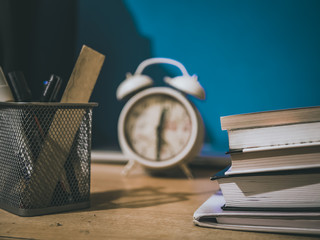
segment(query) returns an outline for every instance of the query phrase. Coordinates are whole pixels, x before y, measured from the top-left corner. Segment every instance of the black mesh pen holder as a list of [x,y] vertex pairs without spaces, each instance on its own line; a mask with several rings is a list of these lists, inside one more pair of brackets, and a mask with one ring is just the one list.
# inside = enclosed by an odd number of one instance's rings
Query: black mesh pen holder
[[92,108],[98,105],[96,103],[80,104],[54,103],[0,103],[0,207],[19,216],[33,216],[85,208],[90,206],[90,181]]

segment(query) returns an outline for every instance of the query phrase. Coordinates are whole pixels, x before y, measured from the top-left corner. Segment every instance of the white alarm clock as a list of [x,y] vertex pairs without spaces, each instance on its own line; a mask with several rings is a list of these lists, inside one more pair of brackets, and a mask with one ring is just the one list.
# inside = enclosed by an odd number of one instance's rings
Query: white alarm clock
[[[135,93],[124,106],[121,112],[118,123],[118,136],[121,149],[129,161],[122,173],[126,175],[135,163],[139,163],[143,166],[150,169],[163,170],[177,166],[182,168],[188,178],[192,178],[192,175],[186,164],[198,154],[203,144],[204,128],[203,122],[199,112],[192,102],[187,99],[185,94],[189,94],[201,99],[205,99],[205,93],[198,81],[196,75],[190,76],[184,66],[179,62],[172,59],[164,58],[152,58],[144,61],[139,65],[134,75],[128,74],[126,79],[120,84],[117,90],[117,98],[120,100],[132,93]],[[173,88],[167,87],[150,87],[154,81],[148,76],[142,75],[142,71],[148,66],[152,64],[161,64],[165,63],[173,65],[181,69],[182,75],[174,78],[165,77],[164,81]]]

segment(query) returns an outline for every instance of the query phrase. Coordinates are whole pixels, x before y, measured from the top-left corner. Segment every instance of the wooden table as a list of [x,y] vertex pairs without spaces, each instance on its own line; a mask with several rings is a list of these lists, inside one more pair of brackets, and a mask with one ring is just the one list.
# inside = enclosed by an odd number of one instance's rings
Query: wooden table
[[127,177],[120,176],[124,165],[93,163],[92,168],[91,195],[91,207],[87,209],[63,213],[32,217],[20,217],[0,209],[0,239],[185,239],[259,239],[316,239],[306,236],[283,235],[211,229],[194,226],[192,219],[194,211],[218,189],[218,184],[209,180],[210,176],[218,170],[212,169],[202,169],[196,168],[192,169],[195,179],[187,180],[184,176],[176,177],[151,177],[138,169]]

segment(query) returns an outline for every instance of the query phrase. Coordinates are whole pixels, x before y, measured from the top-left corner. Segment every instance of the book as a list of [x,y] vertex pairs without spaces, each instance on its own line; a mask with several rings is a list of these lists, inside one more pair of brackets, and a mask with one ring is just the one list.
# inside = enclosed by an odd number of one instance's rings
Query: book
[[280,171],[272,171],[245,173],[238,173],[228,172],[223,175],[217,175],[212,178],[212,180],[217,180],[226,202],[224,208],[226,209],[230,208],[232,209],[241,208],[250,210],[255,209],[259,209],[264,211],[268,210],[289,211],[287,210],[301,211],[320,210],[320,168],[311,168],[307,169],[291,169]]
[[301,146],[320,145],[320,122],[314,122],[312,123],[302,123],[298,124],[286,125],[267,127],[261,127],[244,129],[230,130],[228,131],[229,143],[229,149],[247,149],[252,148],[273,147],[277,148],[278,147],[297,146],[297,147]]
[[258,151],[241,151],[229,152],[231,157],[232,165],[231,169],[225,174],[236,173],[245,173],[267,171],[271,171],[291,169],[299,169],[315,167],[320,167],[320,145],[314,145],[316,146],[300,147],[291,147],[275,149],[276,148],[271,148]]
[[210,198],[194,213],[194,223],[199,226],[239,230],[304,234],[313,234],[320,235],[320,125],[320,107],[311,107],[307,108],[301,108],[243,114],[221,117],[221,128],[228,131],[229,143],[229,151],[232,163],[230,169],[225,169],[210,179],[218,181],[221,190],[221,194],[216,194]]
[[320,235],[320,211],[309,212],[301,211],[303,212],[295,211],[250,211],[227,210],[221,209],[225,204],[224,195],[219,191],[213,195],[198,208],[194,213],[193,218],[193,222],[196,226],[223,229],[249,231],[266,232],[279,233]]
[[277,147],[296,146],[306,146],[320,144],[320,107],[310,107],[308,108],[301,108],[271,111],[243,114],[221,117],[221,124],[222,130],[227,130],[229,139],[229,150],[271,147],[279,148]]
[[297,108],[278,110],[260,112],[240,114],[221,117],[221,126],[222,130],[239,129],[273,126],[294,124],[301,123],[320,122],[320,106],[315,106],[313,107]]

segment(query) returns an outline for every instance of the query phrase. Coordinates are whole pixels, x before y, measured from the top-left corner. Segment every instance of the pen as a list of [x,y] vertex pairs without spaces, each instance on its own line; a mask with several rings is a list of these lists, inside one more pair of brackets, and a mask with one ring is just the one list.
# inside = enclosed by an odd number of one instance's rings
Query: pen
[[8,82],[10,86],[15,99],[18,102],[28,102],[32,100],[32,96],[31,91],[28,85],[24,76],[23,72],[19,71],[16,71],[8,73]]
[[[55,205],[66,204],[71,202],[75,199],[79,199],[79,195],[78,184],[74,171],[73,165],[69,158],[68,158],[64,166],[64,169],[66,173],[64,178],[58,180],[53,194],[52,193],[51,205]],[[62,80],[59,76],[52,74],[49,80],[44,82],[44,88],[40,98],[40,102],[56,102],[58,101],[57,97],[62,84]],[[49,131],[52,120],[56,112],[56,109],[48,108],[46,112],[45,121],[45,125],[41,123],[37,117],[37,121],[40,131],[41,129],[43,140],[47,133]],[[60,152],[61,150],[55,140],[50,139],[51,145],[55,152]],[[40,126],[44,125],[44,127]],[[47,137],[50,138],[50,136]]]
[[44,90],[41,96],[40,101],[43,102],[54,102],[58,101],[57,99],[60,88],[62,83],[62,79],[59,76],[52,74],[50,77],[49,81],[45,81],[44,84]]
[[[51,74],[50,78],[48,81],[44,81],[43,91],[40,97],[40,101],[43,102],[56,102],[60,88],[61,88],[62,80],[59,76],[52,74]],[[48,107],[45,118],[42,117],[36,118],[35,116],[38,127],[43,138],[46,136],[51,124],[51,122],[54,116],[56,111],[54,108],[50,108]]]

